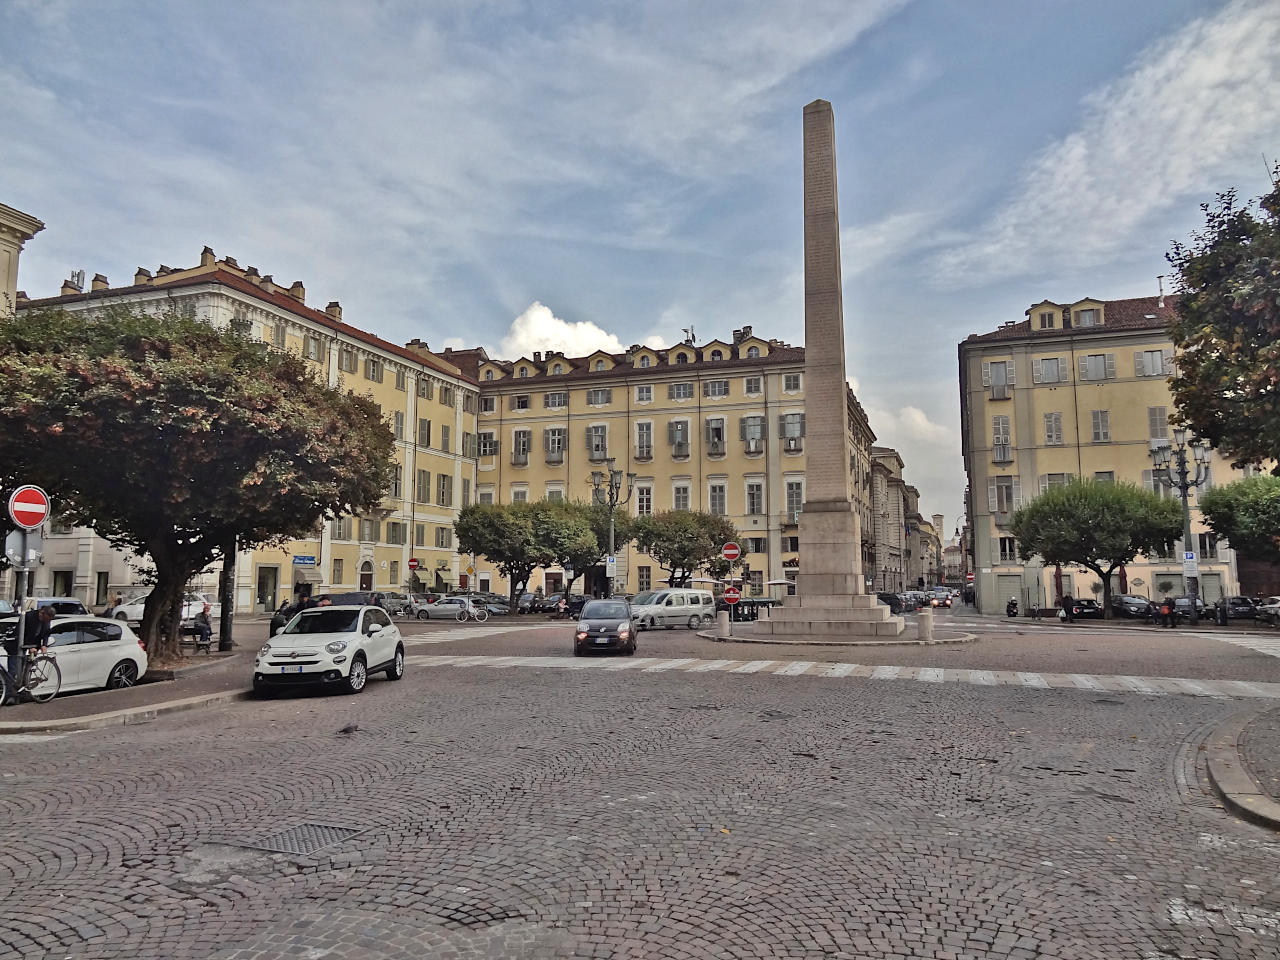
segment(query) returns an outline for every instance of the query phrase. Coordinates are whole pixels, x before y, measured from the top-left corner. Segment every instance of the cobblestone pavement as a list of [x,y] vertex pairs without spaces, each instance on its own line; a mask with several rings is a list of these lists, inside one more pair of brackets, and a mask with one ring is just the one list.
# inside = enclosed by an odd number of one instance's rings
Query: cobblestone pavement
[[1280,802],[1280,710],[1272,710],[1251,723],[1245,729],[1238,746],[1248,770],[1264,791],[1274,799]]
[[[302,695],[230,704],[126,728],[4,740],[0,810],[9,854],[0,864],[0,889],[27,892],[0,902],[0,958],[324,958],[867,958],[1134,960],[1180,957],[1251,960],[1280,956],[1280,850],[1275,835],[1230,818],[1203,784],[1198,748],[1215,724],[1257,706],[1258,700],[958,683],[706,671],[417,669],[398,684],[376,679],[360,696]],[[646,656],[684,660],[689,634],[645,635]],[[502,634],[419,648],[440,655],[516,642]],[[523,635],[527,646],[563,643],[564,626]],[[1223,657],[1260,656],[1225,644]],[[1213,655],[1194,649],[1185,663]]]

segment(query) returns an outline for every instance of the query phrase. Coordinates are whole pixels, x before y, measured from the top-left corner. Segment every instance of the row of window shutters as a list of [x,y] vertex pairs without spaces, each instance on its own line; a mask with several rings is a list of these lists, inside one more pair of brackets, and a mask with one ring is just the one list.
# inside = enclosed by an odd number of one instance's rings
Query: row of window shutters
[[[702,395],[707,398],[724,397],[730,394],[730,381],[726,379],[702,380]],[[669,400],[693,399],[695,385],[691,382],[675,382],[667,384],[667,396]],[[586,402],[591,405],[604,405],[612,403],[613,388],[591,388],[586,391]],[[554,391],[543,394],[543,407],[553,409],[567,407],[569,398],[569,391]],[[530,408],[530,394],[510,394],[508,398],[508,409],[513,411]],[[784,392],[797,392],[800,388],[801,380],[799,374],[787,374],[784,381]],[[745,380],[744,390],[747,395],[761,394],[761,382],[759,377],[750,377]],[[652,385],[637,386],[637,402],[652,400]]]
[[[780,415],[778,436],[784,440],[784,448],[799,450],[806,430],[804,413]],[[766,416],[750,416],[739,419],[739,438],[748,444],[749,453],[753,446],[761,450],[767,434]],[[687,455],[690,442],[690,425],[688,419],[668,422],[668,441],[679,455]],[[723,451],[726,442],[725,417],[707,418],[704,430],[704,439],[709,449]],[[608,429],[606,425],[594,425],[585,428],[584,437],[587,450],[594,454],[605,454],[608,443]],[[552,427],[543,429],[543,450],[548,453],[561,453],[566,445],[567,427]],[[513,431],[513,453],[527,455],[532,447],[532,430]],[[499,454],[500,441],[489,433],[481,433],[479,441],[479,456],[491,456]],[[642,428],[648,426],[649,430],[639,430],[637,451],[646,451],[652,456],[652,430],[650,424],[638,424]],[[644,442],[646,432],[650,442]]]
[[[994,515],[1003,515],[1011,513],[1023,505],[1021,478],[1017,475],[988,477],[989,512]],[[1142,471],[1141,485],[1150,492],[1169,496],[1169,486],[1163,481],[1160,471],[1151,469]],[[1051,473],[1038,475],[1038,492],[1043,493],[1051,487],[1066,485],[1075,479],[1075,473]],[[1103,482],[1115,482],[1115,471],[1099,471],[1094,473],[1094,479]],[[1211,479],[1206,481],[1205,486],[1212,486]]]
[[[1174,373],[1174,354],[1171,348],[1134,351],[1134,375],[1138,377],[1167,377]],[[993,399],[1007,399],[1007,388],[1016,386],[1016,368],[1013,361],[984,361],[982,365],[982,386],[993,390]],[[1117,378],[1117,362],[1115,353],[1083,354],[1077,357],[1077,378],[1083,382]],[[1071,376],[1068,356],[1034,359],[1032,363],[1032,383],[1049,383],[1068,382]]]

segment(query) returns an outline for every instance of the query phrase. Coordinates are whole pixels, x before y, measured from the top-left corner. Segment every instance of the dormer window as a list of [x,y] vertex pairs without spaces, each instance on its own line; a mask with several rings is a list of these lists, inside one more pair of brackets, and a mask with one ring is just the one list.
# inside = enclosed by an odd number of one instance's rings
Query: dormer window
[[751,359],[755,359],[760,357],[760,349],[756,346],[752,346],[747,349],[746,356]]
[[682,352],[676,355],[676,364],[687,364],[689,359],[687,354]]
[[528,376],[528,368],[522,366],[519,370],[519,377],[524,378]]
[[710,356],[710,360],[714,361],[718,361],[723,359],[722,351],[716,349],[711,352]]
[[558,375],[563,372],[563,368],[561,364],[557,363],[553,366],[553,374]]
[[1039,314],[1039,329],[1053,329],[1055,326],[1055,316],[1053,312],[1046,311]]
[[605,362],[602,360],[597,360],[595,364],[595,371],[605,371]]
[[1100,311],[1094,307],[1089,309],[1082,309],[1075,312],[1075,326],[1080,327],[1089,327],[1100,325],[1101,322]]
[[639,359],[639,367],[644,368],[648,368],[651,362],[651,358],[647,355],[642,355]]
[[484,379],[487,381],[491,381],[495,378],[492,370],[486,370]]

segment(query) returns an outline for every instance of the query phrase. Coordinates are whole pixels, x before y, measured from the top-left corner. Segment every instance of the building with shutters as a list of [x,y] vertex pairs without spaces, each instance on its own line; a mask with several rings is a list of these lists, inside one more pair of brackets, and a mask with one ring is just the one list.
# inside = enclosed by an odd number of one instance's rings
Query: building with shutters
[[[419,343],[406,347],[391,343],[345,322],[340,304],[332,301],[322,310],[308,306],[302,282],[283,287],[251,266],[241,267],[232,257],[219,258],[206,246],[196,267],[139,269],[128,286],[110,287],[106,277],[97,274],[86,291],[79,276],[64,284],[59,296],[33,300],[18,295],[18,311],[51,308],[88,312],[121,303],[140,310],[177,310],[240,330],[275,349],[300,354],[332,386],[368,395],[380,405],[396,439],[397,468],[392,486],[377,509],[364,516],[346,516],[320,525],[313,537],[276,547],[242,551],[236,563],[236,611],[270,611],[295,592],[404,591],[412,578],[407,563],[412,555],[419,560],[418,578],[423,589],[446,589],[464,583],[463,565],[454,548],[454,519],[471,497],[475,480],[474,441],[479,400],[477,383]],[[113,549],[89,530],[62,525],[54,518],[45,541],[45,563],[36,571],[36,594],[76,596],[94,607],[118,591],[128,596],[147,592],[145,573],[131,556]],[[216,594],[216,569],[207,570],[191,587]]]
[[[677,509],[703,510],[728,517],[741,533],[746,595],[782,595],[798,570],[799,520],[805,497],[806,437],[803,348],[756,336],[745,326],[727,341],[685,342],[659,349],[636,345],[621,353],[598,352],[573,358],[558,352],[539,352],[513,360],[491,359],[483,349],[447,350],[440,355],[478,382],[481,392],[476,496],[480,502],[505,503],[546,499],[591,500],[591,474],[613,460],[617,469],[637,475],[632,500],[623,509],[634,515]],[[871,451],[875,438],[862,406],[849,390],[848,421],[851,440],[850,490],[862,521],[864,568],[870,577],[876,554]],[[633,593],[659,586],[666,574],[655,561],[629,547],[619,552],[617,588]],[[528,588],[555,593],[568,580],[564,570],[536,570]],[[484,558],[476,558],[480,587],[504,592],[507,584]],[[604,567],[588,572],[583,587],[588,593],[604,590]]]
[[[970,335],[958,348],[964,461],[968,480],[969,546],[979,608],[986,613],[1001,612],[1010,597],[1018,597],[1023,609],[1052,604],[1062,596],[1095,597],[1096,577],[1084,568],[1045,567],[1037,560],[1022,563],[1008,526],[1014,510],[1043,490],[1076,477],[1136,483],[1167,497],[1179,495],[1153,481],[1151,445],[1168,443],[1173,405],[1168,383],[1175,359],[1167,327],[1173,315],[1173,296],[1106,301],[1089,298],[1068,304],[1045,301],[1028,308],[1025,320],[1007,323],[990,333]],[[1179,540],[1163,555],[1138,558],[1117,577],[1113,590],[1154,597],[1184,592],[1181,558],[1184,547]],[[1218,543],[1199,518],[1194,491],[1191,496],[1195,553],[1199,556],[1201,595],[1209,602],[1238,590],[1235,554],[1225,543]],[[1242,475],[1214,453],[1208,484],[1227,482]]]

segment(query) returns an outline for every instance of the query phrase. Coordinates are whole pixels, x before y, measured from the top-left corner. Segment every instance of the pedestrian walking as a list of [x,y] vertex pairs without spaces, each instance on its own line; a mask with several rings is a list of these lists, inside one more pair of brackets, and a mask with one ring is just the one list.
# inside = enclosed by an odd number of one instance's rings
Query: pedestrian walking
[[1069,595],[1063,595],[1061,602],[1061,606],[1063,613],[1063,620],[1068,623],[1074,622],[1073,613],[1074,599]]
[[1175,605],[1173,601],[1169,596],[1163,598],[1160,607],[1160,611],[1163,627],[1170,628],[1174,627],[1175,609]]

